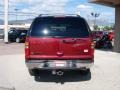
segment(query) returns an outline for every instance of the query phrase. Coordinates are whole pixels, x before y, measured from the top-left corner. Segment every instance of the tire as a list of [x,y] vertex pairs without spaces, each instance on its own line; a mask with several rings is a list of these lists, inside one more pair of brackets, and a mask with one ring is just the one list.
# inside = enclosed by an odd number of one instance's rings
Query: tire
[[35,75],[35,71],[31,69],[28,69],[30,75],[33,76]]
[[113,48],[112,43],[110,41],[108,44],[108,48],[111,49]]
[[80,73],[83,75],[88,75],[90,73],[90,69],[86,69],[84,70],[80,70]]
[[19,43],[20,43],[20,38],[16,38],[16,42]]
[[35,76],[39,75],[39,71],[35,69],[28,69],[29,73],[31,76]]

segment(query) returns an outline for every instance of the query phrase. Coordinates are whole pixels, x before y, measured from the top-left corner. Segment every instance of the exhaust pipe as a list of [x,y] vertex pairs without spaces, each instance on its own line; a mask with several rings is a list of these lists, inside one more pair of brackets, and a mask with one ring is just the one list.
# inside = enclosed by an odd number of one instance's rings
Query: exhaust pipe
[[58,75],[61,76],[65,73],[63,71],[59,71],[55,73]]

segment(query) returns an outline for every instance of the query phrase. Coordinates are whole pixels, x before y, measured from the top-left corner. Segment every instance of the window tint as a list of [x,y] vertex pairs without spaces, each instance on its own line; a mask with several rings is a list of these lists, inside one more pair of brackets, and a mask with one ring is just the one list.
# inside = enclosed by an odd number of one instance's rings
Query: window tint
[[84,19],[80,18],[74,18],[76,17],[72,18],[74,17],[59,18],[47,17],[45,19],[45,17],[43,18],[39,18],[35,19],[33,23],[31,28],[31,32],[30,35],[34,37],[52,37],[50,36],[55,37],[88,37],[89,35],[89,30],[87,25]]

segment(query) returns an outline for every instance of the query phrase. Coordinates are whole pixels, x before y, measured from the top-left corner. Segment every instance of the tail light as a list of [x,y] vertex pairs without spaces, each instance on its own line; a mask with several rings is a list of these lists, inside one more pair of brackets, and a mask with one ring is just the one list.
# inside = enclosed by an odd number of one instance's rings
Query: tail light
[[25,43],[25,49],[28,49],[29,47],[29,42],[27,40]]
[[95,43],[93,41],[91,44],[91,48],[94,49],[95,47]]
[[25,59],[28,60],[29,60],[30,53],[29,46],[30,48],[29,43],[29,42],[28,38],[26,38],[25,45]]

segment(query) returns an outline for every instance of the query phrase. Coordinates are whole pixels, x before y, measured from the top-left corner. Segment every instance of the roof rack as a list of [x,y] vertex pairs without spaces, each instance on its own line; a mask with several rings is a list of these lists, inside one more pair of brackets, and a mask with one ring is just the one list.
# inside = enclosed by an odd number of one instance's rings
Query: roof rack
[[69,16],[78,17],[82,17],[80,15],[76,14],[62,14],[56,13],[58,14],[40,14],[39,17],[47,17],[47,16],[51,17],[54,16],[52,17],[56,16],[54,17],[61,16]]

